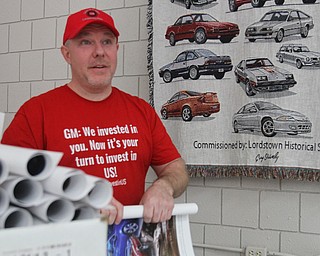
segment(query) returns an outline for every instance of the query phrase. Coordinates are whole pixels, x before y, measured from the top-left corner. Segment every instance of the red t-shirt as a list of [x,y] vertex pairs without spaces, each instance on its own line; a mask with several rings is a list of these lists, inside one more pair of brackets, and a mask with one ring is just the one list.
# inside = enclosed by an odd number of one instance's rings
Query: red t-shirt
[[146,173],[150,165],[162,165],[180,157],[178,152],[167,133],[164,126],[152,107],[146,102],[138,97],[132,96],[113,87],[111,95],[107,99],[97,102],[89,101],[77,95],[67,86],[61,86],[39,96],[34,97],[28,101],[19,109],[12,122],[3,134],[2,143],[25,147],[64,152],[60,165],[78,168],[89,174],[108,179],[113,185],[115,198],[125,205],[138,204],[144,191]]

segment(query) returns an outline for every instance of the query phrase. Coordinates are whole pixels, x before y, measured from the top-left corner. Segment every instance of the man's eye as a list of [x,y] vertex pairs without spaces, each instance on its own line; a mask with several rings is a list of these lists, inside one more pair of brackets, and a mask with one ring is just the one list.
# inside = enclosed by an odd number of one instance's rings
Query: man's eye
[[82,45],[88,45],[92,43],[88,40],[83,40],[79,43]]
[[106,40],[105,41],[104,39],[103,44],[106,45],[112,44],[112,40],[108,39]]

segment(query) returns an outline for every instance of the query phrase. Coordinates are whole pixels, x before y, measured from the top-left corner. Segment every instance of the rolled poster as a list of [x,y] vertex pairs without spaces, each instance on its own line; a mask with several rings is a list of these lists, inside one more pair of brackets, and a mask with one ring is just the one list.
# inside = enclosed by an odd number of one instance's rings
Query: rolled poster
[[15,227],[21,227],[32,226],[33,224],[33,218],[31,214],[25,209],[17,207],[11,206],[0,216],[0,229],[12,228]]
[[89,185],[84,172],[80,170],[66,167],[58,166],[51,175],[47,178],[41,181],[45,191],[71,200],[75,201],[79,200],[87,195],[89,189],[88,188]]
[[8,193],[2,188],[0,186],[0,217],[9,207],[10,201]]
[[1,144],[0,145],[0,154],[6,162],[9,168],[9,172],[14,174],[31,178],[37,180],[42,180],[46,178],[51,175],[53,170],[58,164],[62,156],[62,153],[49,151],[32,149]]
[[83,203],[74,203],[75,207],[75,214],[72,220],[77,220],[90,219],[95,218],[100,216],[100,215],[97,209],[95,209]]
[[9,169],[7,163],[2,159],[3,157],[4,159],[4,155],[2,158],[0,157],[0,184],[4,182],[7,179],[9,175]]
[[107,206],[111,200],[113,195],[113,191],[111,183],[104,179],[100,178],[90,175],[86,175],[86,177],[88,181],[89,186],[88,187],[88,192],[87,194],[81,201],[89,205],[94,208],[99,209],[103,208]]
[[37,204],[42,200],[43,194],[43,188],[40,182],[35,180],[20,176],[9,176],[7,180],[1,184],[1,187],[5,189],[7,192],[9,196],[11,203],[21,207],[29,207]]
[[50,194],[44,194],[44,196],[42,201],[39,205],[33,206],[28,208],[29,211],[37,217],[45,222],[67,222],[71,221],[74,216],[75,212],[75,208],[72,202],[66,199],[60,198],[57,196]]

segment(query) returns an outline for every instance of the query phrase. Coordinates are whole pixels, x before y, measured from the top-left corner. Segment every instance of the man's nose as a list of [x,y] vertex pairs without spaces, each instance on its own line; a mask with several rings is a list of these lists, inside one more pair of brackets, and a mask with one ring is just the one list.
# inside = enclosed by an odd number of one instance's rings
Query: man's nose
[[104,49],[101,43],[96,43],[94,49],[94,57],[100,56],[104,56],[105,52],[104,54]]

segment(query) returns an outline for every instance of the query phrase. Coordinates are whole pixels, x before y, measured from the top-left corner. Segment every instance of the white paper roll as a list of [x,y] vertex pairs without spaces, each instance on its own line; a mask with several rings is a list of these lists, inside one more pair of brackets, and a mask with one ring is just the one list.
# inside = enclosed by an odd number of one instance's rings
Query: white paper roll
[[2,156],[2,159],[0,156],[0,184],[2,183],[8,178],[9,174],[9,169],[7,163],[3,160],[5,156]]
[[77,201],[83,198],[87,195],[89,189],[88,188],[89,185],[84,172],[80,170],[66,167],[58,166],[49,177],[41,181],[45,191],[49,192],[74,201]]
[[0,217],[0,229],[6,228],[21,227],[32,226],[33,224],[33,218],[31,214],[26,209],[10,206]]
[[76,202],[74,203],[75,209],[75,214],[72,220],[79,220],[96,218],[100,216],[99,212],[98,210],[91,207],[90,206],[83,203]]
[[9,207],[10,201],[8,193],[2,188],[0,186],[0,217]]
[[11,203],[21,207],[29,207],[37,204],[42,200],[43,194],[43,188],[40,182],[35,180],[30,179],[25,177],[17,176],[9,176],[7,180],[5,181],[1,185],[7,192],[9,196]]
[[111,200],[113,195],[113,191],[111,183],[104,179],[100,178],[90,175],[86,175],[86,177],[88,181],[89,186],[87,187],[89,188],[87,196],[84,197],[81,201],[87,204],[96,209],[100,209],[106,207],[109,203]]
[[[173,210],[172,215],[187,215],[194,214],[198,212],[198,208],[197,204],[193,203],[184,203],[180,204],[175,204]],[[133,206],[124,206],[123,219],[139,218],[143,217],[143,206],[141,205],[135,205]]]
[[46,178],[51,175],[53,170],[58,164],[62,156],[62,153],[49,151],[32,149],[19,147],[0,144],[0,156],[3,156],[9,168],[9,172],[22,176],[28,177],[37,180],[42,180]]
[[32,216],[33,218],[33,226],[44,225],[48,224],[48,223],[40,219],[34,215]]
[[66,199],[60,198],[54,195],[50,194],[44,194],[44,196],[42,202],[38,205],[27,208],[30,212],[42,220],[46,222],[67,222],[71,221],[74,216],[75,210],[75,208],[72,202]]

